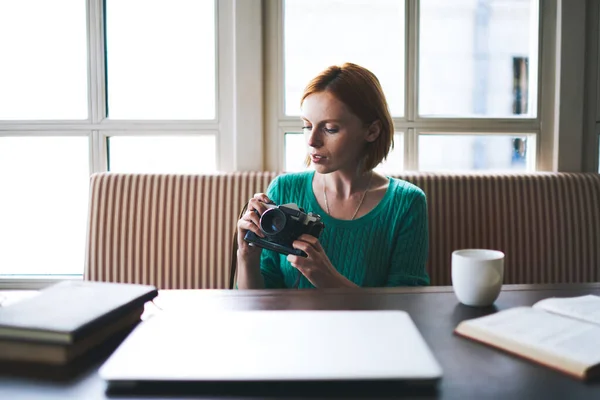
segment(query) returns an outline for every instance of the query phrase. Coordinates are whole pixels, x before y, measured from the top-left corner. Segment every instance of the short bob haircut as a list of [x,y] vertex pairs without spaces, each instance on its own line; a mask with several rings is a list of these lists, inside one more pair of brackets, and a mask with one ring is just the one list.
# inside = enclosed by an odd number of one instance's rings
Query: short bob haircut
[[[361,167],[363,172],[372,170],[384,160],[393,146],[394,128],[393,123],[385,96],[378,79],[373,73],[361,66],[351,63],[345,63],[339,66],[335,65],[329,67],[309,82],[304,91],[301,101],[301,106],[305,99],[312,94],[322,92],[329,92],[346,105],[367,127],[376,121],[380,121],[381,129],[379,137],[373,142],[367,143],[365,154]],[[307,155],[307,165],[311,164],[310,159]]]

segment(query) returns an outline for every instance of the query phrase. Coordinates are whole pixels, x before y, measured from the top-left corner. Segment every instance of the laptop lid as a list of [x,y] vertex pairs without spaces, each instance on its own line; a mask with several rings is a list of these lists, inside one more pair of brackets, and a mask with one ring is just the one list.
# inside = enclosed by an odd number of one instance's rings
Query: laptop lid
[[114,387],[125,387],[152,382],[268,382],[380,381],[386,380],[434,383],[442,377],[442,370],[408,314],[402,311],[230,311],[217,313],[200,313],[194,316],[165,312],[139,324],[102,366],[99,372],[101,377]]

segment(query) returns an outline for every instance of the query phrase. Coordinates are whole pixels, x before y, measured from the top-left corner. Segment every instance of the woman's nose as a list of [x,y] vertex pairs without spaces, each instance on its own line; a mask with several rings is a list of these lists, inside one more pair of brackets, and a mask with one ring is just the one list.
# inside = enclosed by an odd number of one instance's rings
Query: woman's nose
[[318,129],[314,128],[309,132],[307,134],[307,142],[308,146],[316,148],[320,147],[322,145],[322,141],[319,134]]

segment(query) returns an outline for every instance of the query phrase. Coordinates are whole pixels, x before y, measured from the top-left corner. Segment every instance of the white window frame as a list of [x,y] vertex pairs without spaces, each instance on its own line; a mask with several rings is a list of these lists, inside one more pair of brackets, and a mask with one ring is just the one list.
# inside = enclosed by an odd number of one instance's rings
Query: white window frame
[[[580,43],[585,43],[586,30],[582,28],[581,17],[585,22],[585,1],[581,1],[574,12],[569,1],[569,13],[563,12],[560,0],[540,0],[539,9],[540,20],[539,24],[537,118],[424,118],[417,115],[418,91],[419,0],[406,0],[405,57],[407,61],[405,71],[405,104],[404,117],[392,118],[397,131],[404,131],[404,170],[418,170],[418,132],[462,133],[515,134],[536,133],[536,171],[574,171],[583,169],[576,161],[581,159],[582,137],[582,115],[576,112],[584,107],[577,102],[560,102],[561,93],[568,92],[574,97],[583,101],[584,65],[585,50]],[[266,133],[267,169],[280,171],[284,169],[284,132],[298,131],[299,121],[297,117],[286,116],[284,109],[284,43],[283,38],[284,0],[267,1],[265,14],[266,38]],[[569,57],[560,57],[567,52]]]
[[[226,172],[238,170],[263,170],[263,164],[262,23],[262,0],[215,0],[215,11],[216,115],[213,120],[162,120],[158,121],[136,120],[111,120],[106,117],[106,97],[103,6],[104,0],[86,0],[87,21],[88,93],[88,118],[84,120],[60,120],[54,121],[22,120],[0,121],[0,136],[87,136],[89,140],[89,173],[107,171],[107,139],[112,136],[134,136],[141,137],[161,135],[215,135],[217,144],[217,169]],[[0,276],[0,289],[21,289],[40,288],[59,279],[81,279],[82,276],[57,276]],[[83,272],[84,258],[81,262]]]

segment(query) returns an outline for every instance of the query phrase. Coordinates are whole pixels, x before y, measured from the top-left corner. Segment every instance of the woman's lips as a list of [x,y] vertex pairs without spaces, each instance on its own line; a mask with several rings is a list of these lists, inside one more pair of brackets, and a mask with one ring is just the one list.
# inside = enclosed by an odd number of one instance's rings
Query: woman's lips
[[314,163],[319,164],[317,163],[322,163],[325,159],[326,157],[320,155],[314,154],[310,154],[311,160]]

